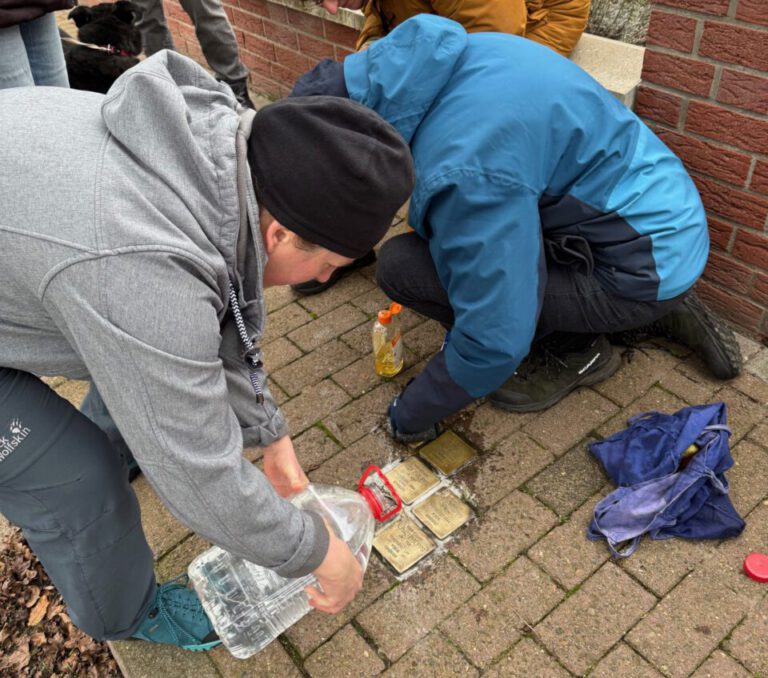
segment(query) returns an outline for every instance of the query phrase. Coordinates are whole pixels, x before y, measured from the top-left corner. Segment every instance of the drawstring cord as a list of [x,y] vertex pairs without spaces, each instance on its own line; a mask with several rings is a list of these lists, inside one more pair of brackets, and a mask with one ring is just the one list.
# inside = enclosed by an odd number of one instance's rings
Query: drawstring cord
[[263,388],[258,373],[263,364],[254,354],[258,351],[248,334],[239,305],[236,290],[232,282],[230,281],[229,297],[232,310],[240,339],[245,348],[244,359],[249,372],[249,377],[255,393],[257,402],[262,405],[264,401]]

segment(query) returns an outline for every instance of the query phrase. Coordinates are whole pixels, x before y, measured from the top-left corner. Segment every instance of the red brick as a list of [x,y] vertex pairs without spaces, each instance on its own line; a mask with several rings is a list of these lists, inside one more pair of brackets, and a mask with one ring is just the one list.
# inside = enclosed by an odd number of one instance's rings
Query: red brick
[[298,77],[305,73],[310,67],[310,60],[306,56],[294,51],[281,48],[276,45],[276,61],[271,66],[271,77],[283,87],[290,89],[293,85]]
[[759,160],[755,167],[751,181],[750,186],[752,190],[768,194],[768,161]]
[[197,40],[195,30],[193,26],[189,23],[179,22],[178,25],[178,34],[185,40],[189,40],[193,45],[193,46],[197,44]]
[[752,160],[751,156],[736,151],[728,150],[693,137],[662,129],[655,130],[665,144],[676,153],[688,168],[740,186],[745,184]]
[[296,30],[286,24],[281,24],[265,19],[263,22],[264,34],[267,38],[281,46],[294,50],[298,49],[298,36]]
[[323,38],[325,34],[324,27],[324,21],[317,17],[291,9],[287,9],[288,23],[293,26],[298,30],[318,37]]
[[335,48],[335,57],[336,61],[342,61],[348,56],[356,52],[344,48],[337,45]]
[[757,118],[730,111],[716,105],[690,100],[685,123],[686,130],[741,148],[750,152],[768,153],[768,121],[764,118]]
[[682,98],[676,95],[643,85],[638,89],[634,110],[638,115],[674,126],[678,125],[682,103]]
[[267,3],[267,17],[272,20],[279,23],[288,24],[288,19],[287,10],[284,6],[275,4],[270,2],[271,3]]
[[167,24],[169,29],[174,37],[181,36],[181,27],[183,23],[177,19],[167,18]]
[[268,16],[269,11],[268,8],[269,3],[264,0],[239,0],[239,6],[242,10],[262,16]]
[[270,97],[280,97],[280,86],[270,78],[258,75],[260,76],[251,76],[251,89],[258,94],[264,95]]
[[722,16],[725,16],[729,8],[730,0],[656,0],[654,4],[678,8],[700,13],[704,13]]
[[664,85],[676,89],[704,96],[709,94],[714,74],[714,66],[703,62],[671,55],[664,54],[648,49],[645,53],[642,75],[643,81]]
[[737,232],[733,248],[733,254],[740,259],[759,267],[764,270],[768,271],[768,235],[748,231],[740,228]]
[[309,36],[302,33],[298,33],[299,47],[299,51],[314,59],[320,60],[328,58],[333,59],[335,55],[334,46],[330,43]]
[[243,62],[250,70],[252,79],[255,74],[266,77],[270,77],[271,73],[271,68],[272,62],[258,55],[252,53],[246,50],[241,51],[241,58]]
[[[284,48],[280,46],[275,46],[275,61],[281,66],[299,75],[303,74],[311,68],[310,61],[307,56],[296,51]],[[292,86],[293,82],[280,83],[288,86]]]
[[768,70],[768,34],[764,31],[711,21],[706,21],[699,47],[699,54],[721,61],[725,61],[760,70]]
[[263,18],[250,13],[237,9],[233,9],[233,27],[240,28],[245,32],[258,36],[264,36]]
[[275,61],[275,48],[274,44],[263,38],[250,34],[245,34],[245,43],[246,49],[263,58],[269,61]]
[[756,229],[762,229],[768,212],[768,199],[742,191],[696,174],[692,175],[706,209],[726,218],[733,220]]
[[758,273],[754,282],[750,297],[759,303],[768,307],[768,274]]
[[708,215],[707,219],[711,246],[727,252],[734,229],[735,228],[731,225],[716,219]]
[[722,75],[716,98],[719,101],[762,114],[768,114],[768,78],[760,77],[737,71],[725,69]]
[[732,258],[711,250],[706,268],[704,272],[704,277],[732,290],[745,294],[749,291],[754,273],[752,270],[742,264],[738,263]]
[[693,49],[697,21],[692,18],[671,13],[654,10],[651,15],[646,38],[646,43],[665,47],[687,53],[691,53]]
[[765,0],[740,0],[736,13],[736,18],[745,21],[758,24],[768,25],[768,11]]
[[358,31],[350,27],[326,21],[324,22],[325,38],[329,41],[347,48],[351,50],[355,49],[358,35]]
[[764,314],[763,310],[753,302],[734,293],[716,286],[708,281],[703,280],[696,284],[696,291],[706,304],[725,318],[740,326],[753,331],[758,330]]
[[191,19],[179,4],[175,3],[166,3],[164,7],[164,13],[167,19],[173,18],[185,23],[190,23]]

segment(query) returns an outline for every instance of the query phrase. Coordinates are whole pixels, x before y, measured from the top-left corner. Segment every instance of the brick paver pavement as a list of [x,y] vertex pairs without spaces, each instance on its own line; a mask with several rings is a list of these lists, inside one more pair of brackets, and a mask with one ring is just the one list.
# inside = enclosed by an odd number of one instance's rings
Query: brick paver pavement
[[[548,412],[513,416],[480,401],[447,423],[478,451],[479,457],[455,477],[477,516],[413,575],[402,582],[374,556],[363,591],[348,609],[337,615],[311,613],[258,656],[240,662],[221,649],[197,655],[135,641],[113,642],[113,649],[125,673],[133,678],[167,676],[501,676],[759,676],[768,674],[768,586],[749,581],[740,570],[743,557],[751,550],[768,550],[768,349],[741,337],[747,364],[743,375],[729,383],[713,380],[684,348],[659,342],[626,352],[620,372],[604,384],[577,390]],[[384,464],[415,452],[394,442],[381,430],[387,401],[439,346],[443,332],[437,324],[412,313],[405,314],[406,375],[389,382],[374,375],[369,345],[373,313],[387,301],[373,282],[374,266],[353,274],[323,295],[301,299],[286,287],[267,292],[270,313],[265,353],[276,393],[290,421],[298,454],[312,481],[352,486],[368,463]],[[598,464],[587,454],[586,444],[623,428],[628,416],[649,409],[666,410],[720,399],[727,403],[735,466],[729,473],[733,501],[748,523],[741,538],[721,542],[643,541],[636,554],[625,560],[611,560],[604,544],[589,542],[584,535],[593,507],[612,488]],[[169,515],[142,476],[134,482],[160,580],[177,574],[208,545]],[[63,396],[79,404],[87,384],[53,377],[47,381]],[[246,450],[247,459],[258,464],[258,450]],[[404,229],[399,219],[390,234]]]

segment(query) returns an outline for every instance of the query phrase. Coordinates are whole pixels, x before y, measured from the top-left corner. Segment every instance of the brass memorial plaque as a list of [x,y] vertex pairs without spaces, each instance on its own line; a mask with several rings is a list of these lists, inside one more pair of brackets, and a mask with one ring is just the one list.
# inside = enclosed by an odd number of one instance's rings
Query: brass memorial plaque
[[410,504],[440,482],[439,478],[417,458],[411,457],[388,471],[386,475],[405,504]]
[[435,544],[414,522],[405,516],[402,516],[391,525],[380,531],[374,538],[373,545],[400,575],[435,549]]
[[476,452],[452,431],[447,431],[419,451],[419,455],[440,471],[446,475],[450,475],[455,472],[476,456]]
[[413,514],[439,539],[444,539],[468,521],[471,515],[471,510],[466,504],[448,489],[444,488],[431,496],[413,509]]

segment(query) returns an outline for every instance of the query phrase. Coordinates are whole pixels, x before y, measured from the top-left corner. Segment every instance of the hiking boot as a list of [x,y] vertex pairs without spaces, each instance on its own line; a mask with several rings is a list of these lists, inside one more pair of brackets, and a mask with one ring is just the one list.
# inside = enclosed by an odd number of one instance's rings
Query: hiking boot
[[691,348],[706,365],[715,377],[722,379],[732,379],[741,372],[742,358],[738,343],[732,330],[721,318],[712,311],[692,292],[672,311],[648,326],[618,334],[619,341],[632,345],[634,338],[661,336],[683,344]]
[[222,79],[222,81],[229,85],[233,92],[238,102],[243,106],[252,109],[256,109],[249,95],[248,88],[248,77],[237,80],[230,80]]
[[371,250],[365,255],[346,266],[336,268],[326,282],[320,282],[317,280],[312,280],[291,286],[294,291],[305,296],[316,294],[328,289],[337,283],[341,278],[355,270],[368,266],[376,261],[376,256],[375,251]]
[[606,337],[602,335],[592,339],[583,335],[580,339],[577,335],[558,344],[553,337],[533,347],[530,354],[523,360],[515,373],[497,390],[489,395],[489,400],[495,407],[514,412],[528,412],[542,410],[553,405],[579,386],[596,384],[610,377],[621,365],[620,355],[614,352]]
[[133,637],[153,642],[175,645],[187,650],[198,651],[207,650],[217,646],[221,643],[206,614],[195,591],[187,587],[188,580],[185,574],[158,586],[155,600]]

